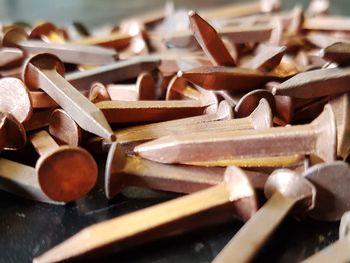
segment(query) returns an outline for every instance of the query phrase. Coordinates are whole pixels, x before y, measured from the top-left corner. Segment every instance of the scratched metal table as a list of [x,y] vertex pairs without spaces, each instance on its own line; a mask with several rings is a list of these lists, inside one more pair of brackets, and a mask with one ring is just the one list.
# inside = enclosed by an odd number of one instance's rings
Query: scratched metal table
[[[18,198],[4,192],[0,192],[0,262],[30,262],[33,257],[40,254],[74,234],[86,226],[164,201],[179,196],[175,194],[133,188],[129,188],[113,200],[107,201],[104,196],[101,179],[99,184],[87,197],[65,207],[59,207],[36,203]],[[62,25],[77,20],[92,26],[108,22],[116,22],[125,15],[141,12],[164,4],[164,0],[138,1],[109,0],[101,1],[96,0],[54,1],[0,0],[0,21],[11,21],[15,20],[34,21],[41,19],[46,19]],[[112,256],[98,262],[156,262],[160,263],[181,262],[210,262],[242,225],[239,221],[232,221],[225,224],[153,243],[149,245]],[[338,223],[325,223],[314,221],[309,219],[299,222],[289,219],[281,225],[272,238],[258,256],[255,262],[295,262],[308,256],[338,239]],[[349,14],[350,6],[347,0],[333,1],[332,11],[338,14]],[[182,1],[175,1],[176,5],[197,8],[213,5],[214,1]],[[98,157],[101,178],[103,174],[104,158]],[[291,8],[294,1],[285,1],[284,8]],[[231,2],[226,0],[215,1],[215,4]],[[307,1],[297,1],[303,4]]]

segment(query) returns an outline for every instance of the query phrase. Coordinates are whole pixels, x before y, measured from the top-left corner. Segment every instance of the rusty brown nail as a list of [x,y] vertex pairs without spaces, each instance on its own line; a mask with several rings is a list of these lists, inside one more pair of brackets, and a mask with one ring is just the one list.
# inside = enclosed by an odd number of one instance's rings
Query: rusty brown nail
[[94,186],[96,182],[98,172],[96,163],[92,156],[85,150],[83,148],[70,146],[59,146],[46,131],[40,131],[33,134],[30,139],[35,149],[40,155],[35,167],[37,174],[39,183],[44,193],[53,200],[61,202],[68,202],[73,201],[87,194]]
[[240,99],[236,104],[234,108],[234,113],[236,118],[243,118],[249,116],[255,109],[258,106],[261,99],[266,99],[266,100],[269,104],[271,110],[272,116],[275,116],[276,110],[276,106],[275,99],[271,92],[261,89],[257,89],[247,93],[243,96]]
[[[106,162],[105,177],[105,194],[109,200],[119,193],[124,187],[131,186],[145,187],[147,188],[180,193],[192,193],[221,183],[223,179],[225,168],[219,167],[205,167],[182,165],[170,165],[162,164],[146,160],[136,156],[128,157],[122,148],[118,143],[113,143],[110,148]],[[263,187],[268,175],[259,171],[250,171],[244,170],[255,189],[263,189]]]
[[269,176],[265,185],[265,194],[268,200],[236,234],[217,256],[212,262],[219,263],[229,262],[229,259],[234,259],[236,263],[250,262],[271,235],[276,228],[291,211],[302,213],[313,208],[313,202],[316,194],[316,190],[312,184],[300,175],[292,171],[286,169],[277,170]]
[[118,57],[117,53],[114,50],[100,47],[93,46],[77,45],[65,43],[66,44],[54,43],[46,43],[42,41],[34,40],[28,40],[26,35],[22,34],[15,30],[11,30],[2,35],[2,42],[3,46],[15,46],[21,48],[22,50],[31,54],[42,53],[47,52],[57,56],[63,61],[68,63],[83,64],[106,64],[113,63]]
[[37,54],[27,60],[26,64],[23,71],[23,79],[29,88],[41,88],[77,122],[79,126],[88,131],[110,140],[115,140],[115,136],[103,114],[100,110],[62,77],[64,71],[64,67],[61,61],[56,56],[49,54]]
[[[332,95],[349,91],[350,87],[349,87],[348,83],[350,79],[350,68],[332,68],[328,69],[321,69],[304,72],[297,74],[297,75],[274,87],[272,91],[274,95],[286,95],[297,98],[312,98],[321,97],[329,95]],[[332,87],[331,89],[328,87]]]
[[52,137],[61,145],[79,146],[81,142],[82,136],[82,130],[74,121],[64,110],[60,109],[55,109],[51,114],[49,120],[49,132]]
[[88,90],[92,83],[96,82],[100,82],[105,85],[111,83],[135,78],[143,72],[151,72],[157,68],[160,64],[160,61],[157,59],[149,57],[145,58],[135,58],[124,61],[120,61],[107,65],[105,65],[91,69],[80,72],[76,72],[70,73],[65,76],[66,80],[79,90]]
[[350,116],[350,97],[348,93],[346,93],[334,98],[329,101],[330,106],[331,106],[334,113],[337,129],[337,155],[345,160],[348,156],[350,152],[350,138],[348,135],[350,131],[349,120]]
[[222,160],[252,158],[260,158],[267,155],[271,157],[276,156],[283,156],[297,154],[315,154],[327,162],[335,161],[336,153],[336,126],[333,112],[330,106],[326,105],[322,114],[311,123],[306,125],[299,125],[287,127],[280,127],[257,130],[232,131],[218,132],[201,132],[184,135],[165,136],[150,142],[145,143],[138,146],[133,150],[146,159],[165,163],[186,163],[217,160]]
[[[195,84],[206,89],[215,90],[219,90],[242,91],[252,90],[260,87],[270,81],[277,80],[280,78],[273,75],[265,74],[259,71],[251,69],[223,67],[223,66],[218,67],[210,66],[201,67],[186,71],[185,72],[179,71],[177,75],[178,77],[182,77]],[[231,83],[235,83],[234,85]]]
[[[161,238],[164,235],[159,230],[166,226],[167,232],[177,232],[181,228],[182,232],[205,225],[216,223],[223,220],[227,220],[227,216],[235,215],[244,220],[249,219],[256,210],[256,200],[253,188],[243,171],[235,167],[229,167],[225,173],[225,181],[217,185],[195,193],[169,201],[122,216],[86,228],[77,234],[38,257],[33,260],[37,263],[52,262],[57,262],[84,256],[91,251],[104,247],[113,246],[129,240],[128,246],[132,246],[134,243],[130,241],[138,237],[138,243],[143,242],[150,241]],[[210,216],[201,217],[202,212],[210,213]],[[147,236],[142,234],[147,230]]]
[[100,101],[113,100],[131,101],[146,100],[155,100],[156,86],[155,82],[152,76],[148,73],[141,73],[137,79],[136,84],[110,84],[105,87],[102,83],[93,84],[90,89],[89,99],[95,103]]
[[33,167],[28,166],[12,161],[0,157],[0,167],[1,189],[24,198],[32,200],[51,204],[60,205],[64,205],[64,202],[57,202],[50,199],[46,195],[42,190],[38,182],[36,171]]
[[96,106],[103,112],[109,123],[136,123],[153,122],[177,119],[204,114],[209,107],[212,111],[212,106],[217,107],[217,99],[214,93],[210,91],[203,91],[199,100],[159,101],[105,101],[97,103]]
[[199,44],[202,48],[205,53],[210,59],[213,65],[222,66],[232,66],[232,67],[236,66],[236,63],[226,48],[223,42],[219,36],[214,28],[194,11],[190,11],[188,14],[190,22],[190,26],[192,30],[194,36]]
[[14,48],[0,48],[0,58],[1,56],[0,63],[0,67],[11,67],[21,62],[24,56],[23,53],[20,49]]
[[255,56],[250,60],[242,65],[241,66],[241,67],[259,70],[264,72],[268,72],[272,70],[280,63],[283,56],[286,50],[286,47],[282,46],[269,46],[261,44],[257,49],[256,56]]
[[350,243],[349,238],[350,213],[350,212],[347,212],[342,216],[339,228],[339,240],[313,255],[306,259],[300,262],[303,263],[308,263],[329,262],[348,262],[350,259],[349,247]]
[[32,102],[27,88],[22,81],[16,78],[9,77],[5,78],[0,78],[0,94],[1,92],[0,101],[0,110],[10,113],[14,117],[21,123],[27,120],[31,117],[33,109],[32,106]]

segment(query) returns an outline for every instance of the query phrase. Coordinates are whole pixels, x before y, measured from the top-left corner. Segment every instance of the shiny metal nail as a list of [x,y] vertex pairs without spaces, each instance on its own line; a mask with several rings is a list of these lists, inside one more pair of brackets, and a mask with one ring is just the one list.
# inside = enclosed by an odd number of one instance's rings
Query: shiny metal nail
[[107,121],[100,110],[86,98],[62,77],[64,71],[64,67],[61,61],[56,56],[49,54],[38,54],[27,60],[23,73],[23,78],[26,85],[30,88],[40,88],[43,90],[59,105],[84,129],[90,132],[111,140],[116,139]]
[[225,173],[225,180],[220,184],[192,194],[169,201],[125,215],[96,224],[84,229],[80,232],[33,260],[37,263],[52,262],[58,262],[79,257],[79,258],[99,249],[111,247],[121,250],[136,244],[148,242],[170,234],[176,234],[225,220],[233,215],[243,220],[247,220],[253,215],[256,210],[256,200],[254,191],[248,179],[240,169],[235,167],[229,167]]
[[96,183],[98,170],[96,162],[88,152],[82,148],[69,146],[59,146],[46,131],[41,131],[31,135],[30,140],[36,150],[41,156],[38,160],[35,167],[41,188],[46,195],[53,200],[60,202],[70,202],[82,197],[90,191]]

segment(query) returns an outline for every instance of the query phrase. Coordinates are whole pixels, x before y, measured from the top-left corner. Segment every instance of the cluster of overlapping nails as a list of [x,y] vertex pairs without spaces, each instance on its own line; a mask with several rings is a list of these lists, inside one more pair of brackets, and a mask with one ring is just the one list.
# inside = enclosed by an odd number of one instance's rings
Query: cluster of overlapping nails
[[[329,15],[329,1],[313,0],[305,12],[300,6],[288,11],[279,12],[279,1],[263,1],[230,5],[196,12],[176,9],[171,5],[149,14],[124,20],[116,27],[106,27],[94,34],[80,23],[66,29],[45,21],[33,26],[22,24],[4,24],[1,29],[0,88],[0,145],[6,157],[6,152],[20,150],[19,157],[34,151],[32,145],[39,155],[34,168],[20,163],[20,158],[0,159],[0,176],[5,180],[1,185],[3,190],[37,201],[60,205],[80,199],[96,185],[98,169],[92,154],[108,153],[104,177],[106,198],[111,199],[129,185],[187,194],[182,197],[91,226],[36,258],[35,262],[55,262],[85,256],[93,256],[96,250],[111,247],[116,251],[166,236],[217,223],[233,217],[246,222],[213,262],[248,262],[252,259],[282,220],[289,214],[302,218],[309,216],[317,220],[336,221],[344,215],[340,229],[341,239],[332,246],[304,262],[349,261],[348,224],[350,168],[346,162],[350,149],[349,123],[350,59],[350,18]],[[265,204],[258,210],[258,193],[265,195]]]

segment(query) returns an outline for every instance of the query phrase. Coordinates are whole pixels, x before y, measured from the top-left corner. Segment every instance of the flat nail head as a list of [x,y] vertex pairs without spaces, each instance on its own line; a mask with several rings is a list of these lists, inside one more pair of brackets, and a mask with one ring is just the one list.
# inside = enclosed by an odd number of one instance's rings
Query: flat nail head
[[0,139],[4,141],[4,143],[2,147],[6,150],[17,150],[23,147],[25,144],[27,140],[26,132],[22,124],[18,122],[16,118],[14,118],[11,114],[4,112],[0,112],[0,122],[1,136],[4,136]]
[[49,125],[49,132],[60,144],[64,144],[72,146],[76,146],[80,145],[82,134],[81,129],[76,123],[64,110],[60,109],[56,109],[50,114]]
[[31,64],[41,69],[48,69],[48,70],[52,69],[56,70],[58,74],[64,76],[65,70],[65,68],[63,62],[56,56],[52,54],[46,53],[40,53],[28,58],[25,62],[23,66],[22,79],[28,88],[32,90],[37,88],[35,82],[36,82],[36,78],[32,73],[30,70],[29,64]]
[[36,165],[37,174],[39,183],[44,193],[50,198],[56,201],[69,202],[81,198],[91,190],[96,183],[98,171],[96,162],[88,152],[82,148],[67,146],[61,146],[58,150],[54,151],[50,154],[40,157]]
[[9,77],[5,77],[0,79],[0,110],[10,113],[14,117],[21,123],[31,118],[32,110],[33,112],[31,98],[28,90],[22,81],[16,78]]

